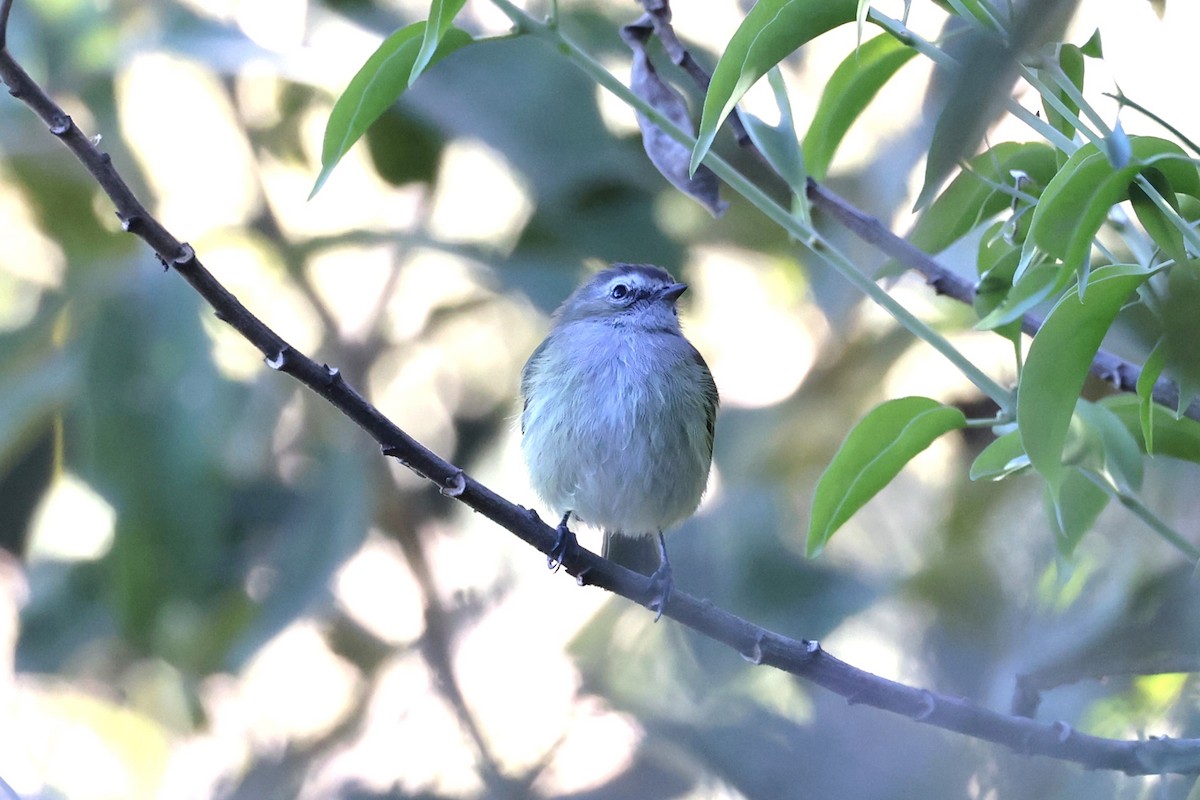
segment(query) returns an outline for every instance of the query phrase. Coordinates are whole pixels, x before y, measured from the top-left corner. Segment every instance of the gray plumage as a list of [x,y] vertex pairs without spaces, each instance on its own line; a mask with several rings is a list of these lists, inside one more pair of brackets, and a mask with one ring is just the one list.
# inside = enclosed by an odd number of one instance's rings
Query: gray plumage
[[527,361],[522,373],[524,455],[535,490],[557,513],[573,512],[576,517],[613,535],[652,536],[693,514],[706,487],[711,460],[718,392],[704,359],[682,334],[674,304],[686,287],[658,266],[620,264],[599,273],[579,288],[555,312],[552,331]]

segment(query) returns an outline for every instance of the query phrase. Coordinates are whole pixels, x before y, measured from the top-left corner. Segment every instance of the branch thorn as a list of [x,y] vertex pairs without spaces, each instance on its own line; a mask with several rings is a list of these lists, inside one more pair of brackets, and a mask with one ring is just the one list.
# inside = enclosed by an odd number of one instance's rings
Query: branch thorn
[[462,469],[458,469],[457,471],[443,481],[443,485],[438,489],[443,496],[452,497],[458,497],[466,490],[466,481],[465,474]]
[[49,126],[49,131],[54,135],[60,137],[64,135],[70,130],[72,123],[71,117],[63,112],[54,116]]
[[284,345],[274,357],[267,357],[266,362],[267,366],[273,370],[279,371],[283,369],[286,365],[288,353],[291,347]]
[[172,259],[171,264],[177,268],[188,265],[189,263],[194,262],[196,257],[194,250],[189,243],[183,242],[180,246],[178,253]]

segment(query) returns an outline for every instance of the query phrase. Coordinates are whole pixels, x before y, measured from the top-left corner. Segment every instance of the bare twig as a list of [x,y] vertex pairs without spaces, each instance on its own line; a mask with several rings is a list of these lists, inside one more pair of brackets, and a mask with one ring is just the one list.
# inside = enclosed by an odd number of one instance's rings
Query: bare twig
[[1121,676],[1143,676],[1186,673],[1191,674],[1200,673],[1200,657],[1195,653],[1170,653],[1128,654],[1122,651],[1102,663],[1097,663],[1093,658],[1083,664],[1074,662],[1047,668],[1028,674],[1018,676],[1011,705],[1012,713],[1027,717],[1033,717],[1040,703],[1042,692],[1086,680],[1101,680]]
[[[218,317],[232,326],[265,356],[269,367],[290,375],[327,400],[373,438],[385,453],[434,483],[444,494],[466,504],[548,556],[556,544],[556,533],[533,512],[504,499],[413,439],[355,391],[335,368],[319,364],[292,347],[241,304],[203,266],[190,246],[177,240],[140,203],[111,163],[2,46],[12,0],[0,0],[0,77],[13,95],[26,103],[85,166],[113,202],[125,230],[146,241],[164,265],[180,274],[213,308]],[[754,664],[769,665],[804,678],[857,703],[907,716],[912,720],[1004,745],[1022,754],[1040,755],[1130,774],[1200,773],[1200,739],[1125,741],[1080,734],[1064,723],[1046,724],[985,709],[966,700],[891,681],[852,666],[828,654],[814,641],[797,640],[774,633],[691,595],[676,590],[665,607],[665,615],[732,649]],[[650,580],[578,546],[567,555],[562,569],[579,580],[645,605],[653,591]]]

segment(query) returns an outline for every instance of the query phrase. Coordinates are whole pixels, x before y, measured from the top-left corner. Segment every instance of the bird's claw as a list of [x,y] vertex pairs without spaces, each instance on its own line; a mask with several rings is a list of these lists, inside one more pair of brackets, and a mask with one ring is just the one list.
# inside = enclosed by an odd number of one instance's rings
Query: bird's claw
[[575,535],[568,527],[568,523],[571,512],[566,512],[556,529],[556,541],[547,558],[547,568],[556,573],[563,565],[568,556],[573,554],[578,547],[578,543]]
[[673,592],[674,585],[672,568],[668,562],[664,562],[650,577],[650,595],[647,607],[656,613],[655,622],[659,621]]
[[650,596],[646,606],[651,610],[656,612],[655,622],[659,621],[672,594],[674,586],[673,573],[667,554],[663,535],[660,530],[658,535],[660,562],[659,566],[650,577]]

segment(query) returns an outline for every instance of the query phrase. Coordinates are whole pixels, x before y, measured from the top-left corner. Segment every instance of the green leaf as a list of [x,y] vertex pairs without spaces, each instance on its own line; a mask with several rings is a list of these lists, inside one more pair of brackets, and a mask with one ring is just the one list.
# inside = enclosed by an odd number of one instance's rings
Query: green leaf
[[1019,320],[1028,311],[1063,289],[1069,281],[1071,275],[1061,268],[1053,265],[1039,265],[1026,270],[1003,298],[976,326],[979,330],[996,330]]
[[[1001,234],[1003,223],[997,222],[981,240],[976,264],[979,275],[973,306],[977,315],[982,319],[986,318],[1002,304],[1013,288],[1013,280],[1020,261],[1021,250],[1008,242]],[[1017,343],[1022,334],[1020,319],[1015,319],[994,329],[1000,335]]]
[[1197,310],[1200,306],[1200,275],[1197,264],[1189,262],[1173,266],[1167,274],[1167,291],[1163,293],[1159,306],[1162,328],[1162,339],[1167,373],[1178,383],[1179,393],[1177,413],[1182,413],[1200,391],[1200,319],[1197,315]]
[[[406,88],[420,49],[420,41],[426,26],[423,21],[400,29],[387,38],[359,70],[335,104],[326,126],[322,150],[322,169],[309,196],[309,200],[320,190],[342,157],[376,119],[397,100]],[[452,27],[446,30],[430,60],[429,65],[473,41],[468,33]]]
[[1087,42],[1080,48],[1082,53],[1086,56],[1097,59],[1103,59],[1103,50],[1101,33],[1098,27]]
[[[1200,463],[1200,422],[1185,417],[1177,418],[1169,414],[1156,413],[1151,418],[1154,455]],[[1141,421],[1141,401],[1136,397],[1125,394],[1109,396],[1099,403],[1114,414],[1147,452]]]
[[837,26],[855,21],[858,0],[758,0],[734,34],[717,64],[705,98],[697,142],[692,154],[690,169],[695,171],[711,147],[718,129],[748,89],[769,70],[802,45]]
[[964,427],[967,421],[960,410],[923,397],[906,397],[885,402],[869,412],[851,431],[818,482],[814,495],[806,548],[807,555],[811,558],[820,552],[836,530],[881,489],[888,484],[913,457],[927,448],[936,438],[949,431]]
[[824,180],[829,166],[837,149],[849,128],[888,80],[915,55],[916,51],[886,33],[866,42],[842,61],[827,82],[803,143],[811,174],[819,181]]
[[804,154],[796,136],[791,109],[782,76],[777,68],[772,68],[768,76],[772,86],[780,115],[780,124],[772,127],[751,114],[742,114],[743,122],[754,145],[770,164],[788,184],[797,197],[806,198],[807,173]]
[[1057,171],[1054,148],[1039,142],[1024,143],[1006,142],[995,146],[971,159],[966,167],[922,214],[909,238],[913,244],[926,252],[939,253],[981,223],[1012,205],[1012,196],[1001,188],[1016,186],[1015,172],[1029,177],[1029,186],[1034,188],[1048,184]]
[[963,64],[949,78],[949,89],[944,104],[938,113],[932,140],[927,152],[924,181],[914,208],[921,209],[929,205],[961,160],[975,151],[984,135],[988,124],[1000,109],[999,98],[1007,97],[1015,76],[1013,51],[992,33],[974,28],[969,30],[962,44],[963,51],[968,54]]
[[1156,404],[1153,399],[1154,386],[1166,367],[1166,355],[1164,343],[1160,340],[1148,355],[1135,387],[1139,403],[1139,415],[1145,451],[1150,454],[1154,454],[1154,426],[1153,421]]
[[977,456],[970,469],[969,476],[971,480],[991,480],[996,481],[1025,470],[1031,465],[1021,443],[1019,431],[1014,430],[999,437],[991,443]]
[[[431,64],[438,47],[454,19],[464,6],[467,0],[432,0],[428,20],[424,28],[420,47],[409,74],[408,81],[409,89],[417,79]],[[428,24],[435,20],[437,24]]]
[[1126,299],[1149,276],[1140,266],[1114,265],[1096,269],[1082,298],[1077,291],[1065,294],[1052,309],[1030,346],[1017,394],[1017,422],[1024,448],[1035,468],[1044,476],[1052,491],[1057,491],[1063,476],[1062,457],[1072,417],[1092,360],[1104,337]]
[[1044,501],[1051,527],[1054,532],[1059,552],[1064,558],[1070,557],[1084,534],[1091,529],[1099,515],[1111,500],[1109,494],[1086,475],[1084,471],[1076,467],[1068,467],[1056,492],[1047,484],[1044,494]]
[[[1081,92],[1084,84],[1085,64],[1081,48],[1068,44],[1062,44],[1057,55],[1058,65],[1069,81]],[[1069,139],[1074,137],[1076,128],[1073,120],[1062,115],[1048,102],[1043,98],[1043,105],[1047,119],[1052,125]],[[1055,90],[1055,95],[1068,110],[1078,115],[1079,107],[1063,89]],[[1057,80],[1052,78],[1051,85]]]
[[1124,426],[1117,416],[1103,406],[1080,399],[1075,410],[1076,417],[1090,433],[1089,439],[1094,445],[1093,452],[1088,453],[1080,465],[1096,473],[1109,476],[1113,484],[1128,490],[1141,489],[1144,475],[1143,457],[1138,441]]
[[1176,192],[1195,195],[1200,189],[1200,178],[1196,169],[1179,146],[1170,141],[1153,137],[1129,137],[1132,160],[1129,166],[1119,169],[1114,168],[1106,153],[1093,144],[1085,145],[1075,152],[1045,189],[1035,210],[1031,224],[1030,236],[1039,248],[1063,261],[1070,272],[1078,272],[1088,260],[1093,240],[1113,206],[1129,197],[1129,185],[1139,173],[1152,165],[1162,172]]
[[[1138,219],[1159,248],[1169,257],[1179,263],[1184,263],[1188,259],[1182,232],[1166,216],[1147,194],[1145,190],[1135,181],[1129,185],[1129,200]],[[1166,176],[1158,168],[1150,167],[1143,172],[1143,176],[1174,209],[1179,210],[1178,200]]]

